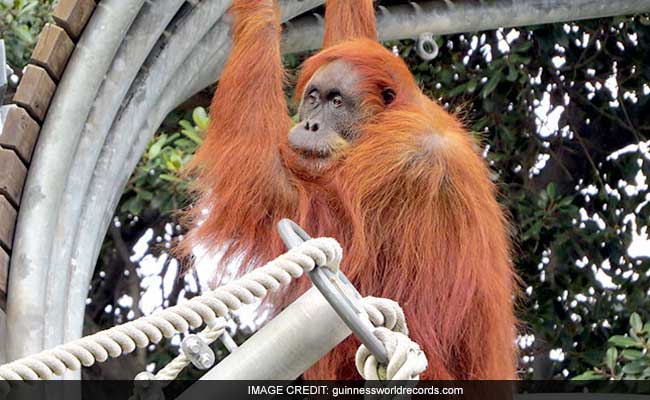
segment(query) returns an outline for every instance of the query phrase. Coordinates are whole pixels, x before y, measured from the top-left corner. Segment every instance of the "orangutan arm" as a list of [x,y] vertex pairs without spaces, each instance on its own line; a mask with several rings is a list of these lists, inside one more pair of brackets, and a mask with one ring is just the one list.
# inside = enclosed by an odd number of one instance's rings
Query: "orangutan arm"
[[195,184],[199,197],[193,212],[193,223],[198,224],[190,233],[193,244],[203,243],[209,247],[228,242],[233,254],[247,250],[274,229],[274,222],[283,217],[289,216],[294,197],[292,185],[279,153],[279,144],[285,139],[291,123],[288,116],[283,87],[284,74],[280,52],[281,27],[277,5],[274,0],[235,0],[229,11],[233,21],[232,31],[233,47],[220,79],[211,107],[211,122],[204,142],[196,154],[192,165],[197,173]]
[[373,0],[329,0],[326,2],[325,27],[325,34],[323,44],[323,49],[337,44],[343,41],[358,38],[362,38],[377,39],[375,24],[375,17],[373,5]]

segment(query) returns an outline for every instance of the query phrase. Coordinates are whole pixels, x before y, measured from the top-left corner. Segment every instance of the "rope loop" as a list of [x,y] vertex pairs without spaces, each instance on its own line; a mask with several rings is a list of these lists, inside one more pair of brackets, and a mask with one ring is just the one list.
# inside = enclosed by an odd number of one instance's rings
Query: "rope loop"
[[390,361],[387,366],[381,365],[364,345],[360,346],[356,354],[355,361],[357,369],[363,378],[367,380],[418,380],[420,374],[426,370],[427,365],[427,361],[425,356],[418,344],[409,339],[409,337],[402,333],[392,331],[386,328],[380,327],[373,332],[385,347]]
[[404,312],[397,302],[386,298],[380,298],[369,296],[364,298],[362,303],[364,310],[367,314],[370,321],[375,327],[384,327],[390,330],[408,335],[409,333]]

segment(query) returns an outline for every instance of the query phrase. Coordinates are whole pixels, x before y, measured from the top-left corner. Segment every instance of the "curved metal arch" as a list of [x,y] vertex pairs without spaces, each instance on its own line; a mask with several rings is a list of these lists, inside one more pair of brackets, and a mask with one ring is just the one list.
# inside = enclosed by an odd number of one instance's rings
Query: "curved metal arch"
[[[193,2],[191,9],[178,11],[190,4],[180,0],[135,1],[103,0],[98,5],[66,69],[41,132],[25,187],[12,260],[7,314],[6,353],[11,360],[81,336],[87,291],[101,243],[122,190],[147,144],[166,115],[194,92],[214,82],[229,50],[228,23],[223,17],[229,0],[203,0]],[[281,1],[283,19],[289,19],[322,3],[316,0],[293,1]]]

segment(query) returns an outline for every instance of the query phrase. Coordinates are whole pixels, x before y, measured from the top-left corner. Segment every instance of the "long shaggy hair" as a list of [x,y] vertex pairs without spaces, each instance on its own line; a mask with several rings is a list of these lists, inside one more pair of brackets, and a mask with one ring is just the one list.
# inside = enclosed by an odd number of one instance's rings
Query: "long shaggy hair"
[[[343,270],[362,294],[395,299],[404,308],[412,337],[427,354],[429,366],[422,379],[511,379],[515,377],[515,321],[513,307],[516,279],[510,260],[510,246],[504,214],[496,200],[496,189],[476,142],[459,121],[422,93],[404,62],[372,39],[375,24],[354,30],[361,16],[339,19],[343,27],[337,31],[328,24],[327,48],[305,61],[295,94],[300,98],[307,83],[319,68],[335,60],[345,60],[361,77],[362,108],[371,116],[359,124],[359,138],[340,152],[327,169],[314,174],[296,167],[296,155],[287,148],[287,134],[291,124],[286,112],[279,44],[280,27],[277,10],[252,0],[236,2],[231,11],[234,18],[233,50],[213,100],[211,127],[192,164],[199,199],[188,215],[192,229],[184,245],[187,253],[198,244],[223,251],[222,263],[240,259],[243,273],[264,263],[286,251],[274,229],[280,218],[292,218],[314,236],[332,236],[344,245]],[[309,370],[305,377],[317,379],[348,379],[358,377],[353,365],[356,341],[350,338]],[[278,302],[280,306],[295,298],[309,285],[305,277],[300,284],[293,285]],[[328,13],[344,12],[343,1],[329,1]],[[395,93],[388,102],[385,97],[386,88]],[[352,30],[352,40],[343,40],[347,30]],[[362,8],[372,6],[371,0],[363,0]]]

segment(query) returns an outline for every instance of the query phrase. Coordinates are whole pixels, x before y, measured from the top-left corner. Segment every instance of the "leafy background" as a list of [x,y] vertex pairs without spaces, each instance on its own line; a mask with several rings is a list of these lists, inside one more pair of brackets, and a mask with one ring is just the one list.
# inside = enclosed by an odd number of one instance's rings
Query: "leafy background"
[[[22,68],[28,62],[42,28],[46,23],[51,21],[50,12],[55,0],[0,0],[0,39],[4,40],[7,61],[18,79],[22,76]],[[15,91],[15,83],[6,94],[4,99],[0,99],[0,104],[4,104],[12,98]]]
[[[522,323],[520,341],[520,372],[523,379],[575,378],[590,379],[650,379],[650,256],[648,234],[650,194],[647,179],[649,174],[650,98],[650,19],[648,15],[631,16],[437,37],[440,53],[434,61],[424,61],[415,54],[413,40],[386,43],[405,59],[423,90],[460,116],[484,145],[486,158],[500,187],[501,201],[510,212],[516,247],[515,262],[522,279],[524,292],[517,311]],[[208,88],[175,110],[164,122],[128,183],[103,247],[90,290],[86,315],[86,332],[91,333],[177,303],[206,289],[209,283],[200,269],[183,276],[168,249],[183,232],[173,213],[188,204],[187,183],[177,173],[192,156],[207,125],[207,109],[213,88]],[[8,62],[19,78],[53,1],[0,0],[0,34],[8,46]],[[145,368],[159,368],[178,352],[179,336],[166,343],[85,371],[84,376],[129,379]],[[233,315],[231,332],[241,342],[265,319],[249,310],[247,315]],[[285,56],[288,73],[294,79],[300,63],[308,54]]]

